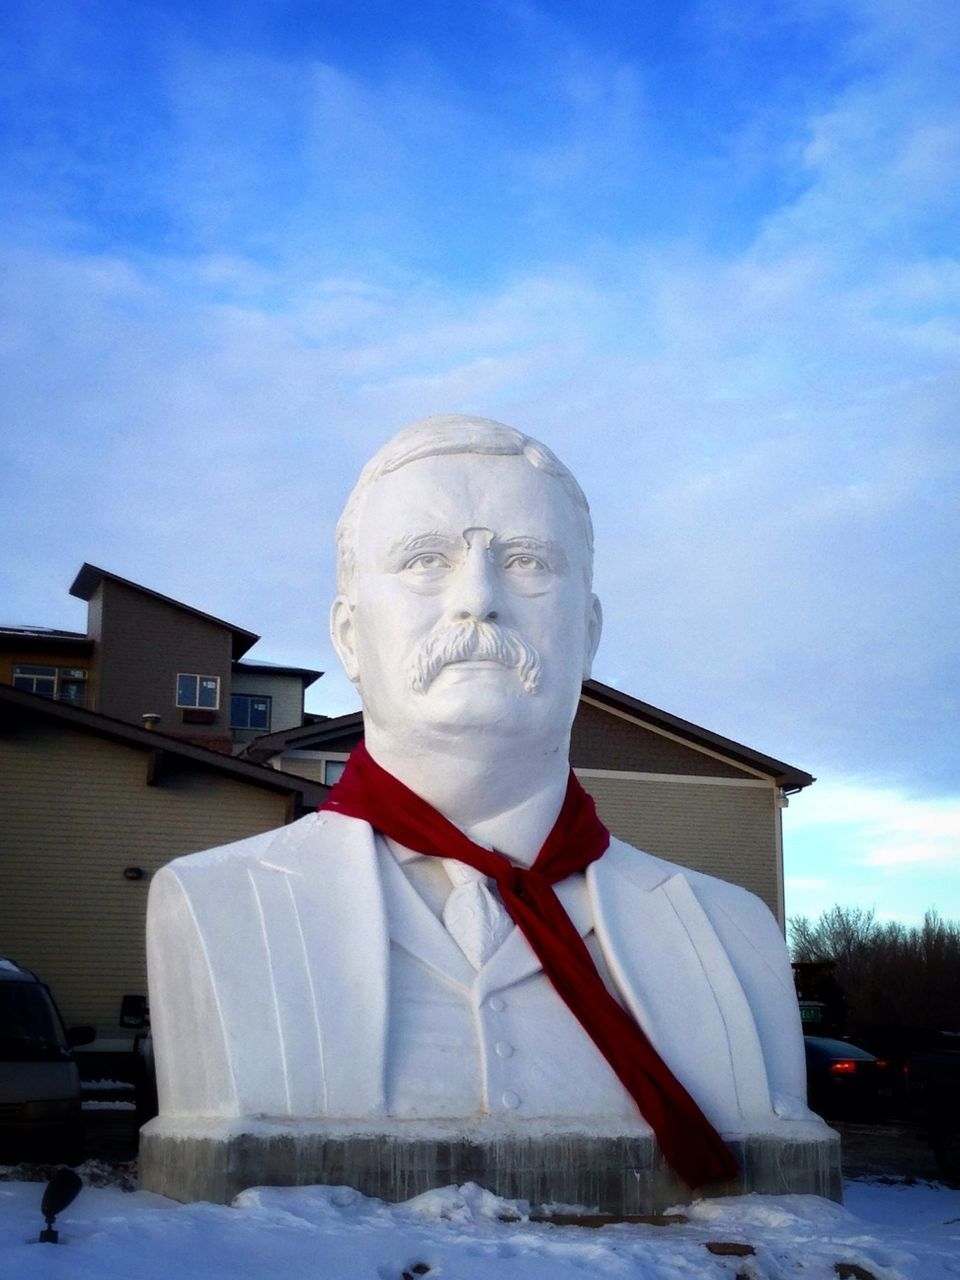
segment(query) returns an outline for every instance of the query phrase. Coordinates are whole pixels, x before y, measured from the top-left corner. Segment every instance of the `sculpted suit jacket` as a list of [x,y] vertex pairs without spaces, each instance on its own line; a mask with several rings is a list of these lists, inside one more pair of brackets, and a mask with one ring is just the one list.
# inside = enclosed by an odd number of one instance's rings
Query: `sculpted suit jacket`
[[[148,915],[149,986],[162,1117],[260,1118],[389,1122],[385,1104],[390,948],[389,928],[374,832],[365,822],[324,811],[272,832],[174,861],[154,876]],[[805,1067],[795,993],[782,936],[765,905],[741,888],[663,861],[615,840],[586,873],[593,927],[623,1002],[717,1129],[727,1135],[776,1131],[784,1121],[814,1119],[805,1107]],[[534,973],[538,965],[517,929],[477,977],[480,998]]]

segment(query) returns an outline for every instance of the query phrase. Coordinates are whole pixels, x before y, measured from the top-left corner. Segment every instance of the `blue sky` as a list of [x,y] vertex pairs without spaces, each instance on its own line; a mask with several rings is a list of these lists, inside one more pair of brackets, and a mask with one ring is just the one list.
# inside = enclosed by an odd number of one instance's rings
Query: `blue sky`
[[499,418],[547,440],[580,477],[594,508],[606,629],[595,674],[629,693],[807,769],[819,778],[785,813],[788,913],[817,913],[837,900],[913,921],[930,905],[960,919],[960,673],[958,669],[960,298],[960,10],[952,0],[706,0],[684,3],[389,3],[6,1],[0,45],[0,366],[5,429],[0,447],[0,607],[5,622],[83,628],[84,608],[65,591],[85,559],[263,634],[261,657],[325,668],[310,705],[331,715],[357,706],[326,639],[334,521],[364,457],[394,429],[429,412],[464,411]]

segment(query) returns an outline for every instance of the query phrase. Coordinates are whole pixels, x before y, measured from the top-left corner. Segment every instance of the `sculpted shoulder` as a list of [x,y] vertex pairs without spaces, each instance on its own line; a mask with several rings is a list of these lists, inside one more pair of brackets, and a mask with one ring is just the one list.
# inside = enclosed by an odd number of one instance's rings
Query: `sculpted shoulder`
[[336,852],[351,835],[351,828],[365,825],[337,814],[323,812],[309,814],[293,823],[227,844],[180,856],[166,865],[158,875],[168,873],[185,881],[196,879],[216,879],[239,873],[252,866],[275,863],[278,869],[285,869],[288,864],[307,856],[312,860]]
[[762,926],[766,930],[771,926],[780,934],[769,907],[759,897],[743,887],[645,852],[618,839],[611,838],[610,847],[597,865],[599,874],[613,873],[622,876],[638,888],[650,892],[677,876],[681,876],[688,884],[701,904],[710,914],[719,909],[732,918],[743,928]]

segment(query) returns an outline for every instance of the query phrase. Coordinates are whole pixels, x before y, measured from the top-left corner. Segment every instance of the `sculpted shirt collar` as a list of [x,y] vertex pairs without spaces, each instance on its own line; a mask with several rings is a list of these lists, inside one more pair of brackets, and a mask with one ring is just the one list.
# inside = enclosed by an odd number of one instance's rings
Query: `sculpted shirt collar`
[[[388,850],[397,864],[402,868],[434,914],[440,916],[442,909],[442,902],[438,893],[438,886],[443,886],[442,892],[449,891],[451,883],[440,859],[410,850],[377,832],[377,843]],[[577,873],[555,885],[556,893],[582,936],[593,930],[592,915],[586,888],[586,877],[584,873]]]

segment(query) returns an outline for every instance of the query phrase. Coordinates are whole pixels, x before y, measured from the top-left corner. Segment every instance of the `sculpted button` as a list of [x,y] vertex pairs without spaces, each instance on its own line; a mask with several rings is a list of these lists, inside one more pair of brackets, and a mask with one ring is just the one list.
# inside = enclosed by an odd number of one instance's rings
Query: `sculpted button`
[[506,1006],[505,1000],[499,996],[495,995],[489,998],[488,1004],[490,1009],[495,1012],[500,1012],[504,1010]]
[[520,1104],[520,1098],[514,1091],[505,1091],[502,1096],[502,1102],[505,1108],[510,1109],[516,1109]]
[[502,1058],[508,1058],[513,1055],[514,1050],[513,1046],[507,1042],[501,1041],[496,1043],[495,1047],[495,1051],[498,1056]]

